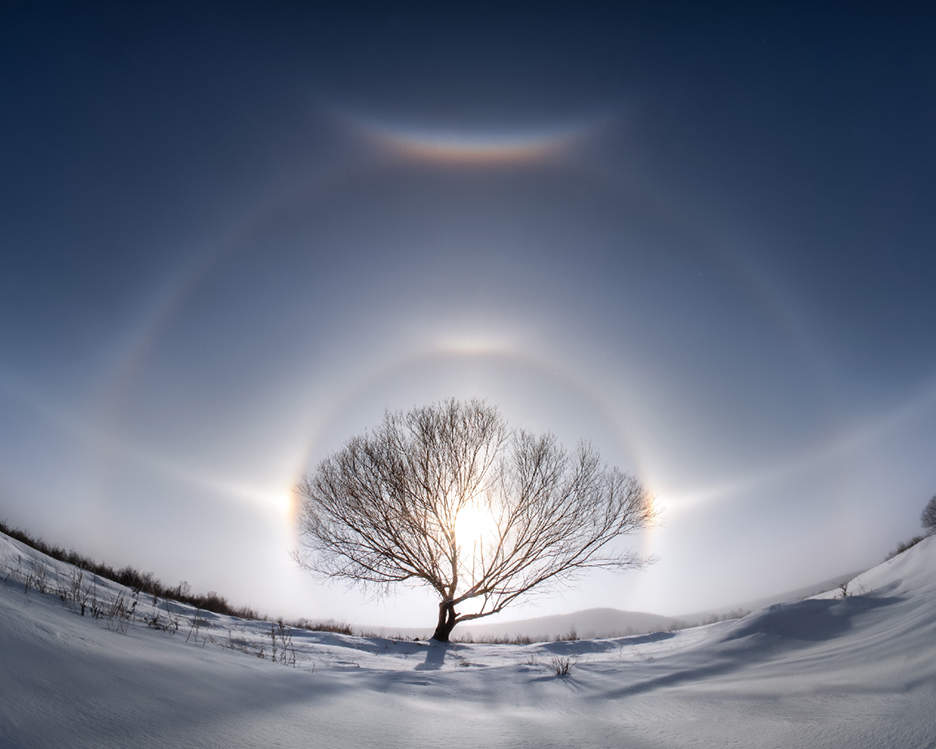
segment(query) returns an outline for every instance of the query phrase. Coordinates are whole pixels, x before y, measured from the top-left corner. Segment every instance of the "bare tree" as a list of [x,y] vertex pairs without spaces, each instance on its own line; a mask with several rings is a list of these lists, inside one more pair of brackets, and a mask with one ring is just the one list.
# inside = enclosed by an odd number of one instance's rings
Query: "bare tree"
[[922,512],[921,519],[921,523],[924,529],[930,534],[936,533],[936,494],[929,501]]
[[[321,461],[314,475],[305,477],[297,489],[301,499],[298,561],[309,570],[383,592],[393,583],[428,584],[441,598],[434,639],[445,642],[456,624],[497,613],[532,589],[563,581],[588,568],[642,568],[648,561],[633,552],[614,547],[618,537],[648,526],[654,516],[651,498],[635,478],[602,464],[596,451],[585,442],[568,453],[551,434],[540,436],[509,430],[496,408],[476,400],[465,403],[453,399],[404,413],[387,413],[380,427],[349,440],[342,449]],[[460,614],[455,608],[471,600],[475,611]],[[485,528],[466,526],[467,517],[481,518]]]

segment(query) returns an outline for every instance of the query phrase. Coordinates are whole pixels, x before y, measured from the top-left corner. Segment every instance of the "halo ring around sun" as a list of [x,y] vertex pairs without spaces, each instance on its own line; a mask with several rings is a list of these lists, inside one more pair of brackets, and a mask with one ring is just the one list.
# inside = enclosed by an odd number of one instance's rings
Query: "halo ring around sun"
[[[518,347],[509,347],[496,343],[484,346],[479,338],[469,344],[453,345],[453,341],[440,341],[404,357],[348,385],[343,393],[321,393],[318,404],[308,411],[315,415],[308,428],[309,438],[304,449],[297,451],[296,468],[290,480],[293,487],[323,458],[355,434],[377,425],[385,409],[406,410],[450,397],[468,398],[479,397],[499,407],[510,425],[538,433],[564,431],[562,442],[570,449],[580,439],[602,441],[602,458],[637,476],[653,494],[652,482],[641,472],[641,457],[638,450],[640,424],[629,423],[618,407],[577,377],[554,362]],[[565,413],[543,406],[540,394],[551,394],[568,405]],[[655,531],[651,529],[642,533],[640,553],[651,555]],[[398,393],[395,401],[389,404],[385,395],[388,391]],[[539,411],[532,417],[533,400],[541,405]],[[400,382],[412,382],[411,388],[400,388]],[[435,382],[423,388],[422,378]],[[566,415],[570,411],[575,415],[570,423]]]
[[[258,207],[233,227],[225,237],[216,242],[214,251],[207,253],[205,259],[166,293],[134,338],[130,339],[123,357],[116,366],[113,380],[111,410],[117,414],[121,397],[130,392],[154,343],[168,328],[215,270],[230,256],[248,246],[252,239],[284,206],[280,203]],[[588,132],[587,128],[542,138],[521,136],[483,142],[434,140],[434,136],[415,136],[409,141],[405,133],[384,132],[373,136],[390,138],[385,143],[420,143],[429,149],[426,153],[445,158],[468,156],[476,160],[490,157],[510,163],[511,154],[544,155],[567,147]],[[371,386],[414,363],[452,355],[481,359],[497,356],[514,362],[533,361],[530,354],[507,349],[496,352],[485,350],[484,345],[460,339],[412,355],[409,361],[389,363],[371,378]],[[304,204],[318,200],[339,185],[360,179],[369,172],[366,167],[355,171],[338,169],[308,184],[301,193],[287,197],[286,203]],[[619,435],[619,442],[636,461],[637,473],[646,466],[639,453],[639,425],[625,424],[626,416],[603,405],[600,409],[606,420]],[[763,286],[756,275],[735,270],[752,286],[753,293],[775,316],[779,315],[785,329],[789,330],[789,321],[794,318],[784,300]],[[670,206],[660,205],[638,191],[637,195],[650,204],[653,210],[682,225],[687,221]],[[356,390],[346,392],[330,410],[334,414],[371,387],[361,382]],[[314,429],[303,462],[313,455],[322,435]],[[545,371],[558,372],[553,364],[544,361],[536,364]],[[570,391],[582,392],[581,384],[570,384]],[[574,383],[576,379],[567,373],[559,378]],[[385,169],[385,163],[375,163],[370,169]],[[592,393],[589,397],[596,404],[602,400]],[[794,329],[789,335],[799,337]]]

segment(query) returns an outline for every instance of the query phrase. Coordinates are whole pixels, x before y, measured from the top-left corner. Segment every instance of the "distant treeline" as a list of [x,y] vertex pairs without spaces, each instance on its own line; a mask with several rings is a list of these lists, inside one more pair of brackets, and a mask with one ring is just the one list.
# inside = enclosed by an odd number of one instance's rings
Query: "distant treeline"
[[884,562],[888,561],[929,537],[928,533],[923,535],[915,536],[908,541],[902,542],[891,552],[885,557]]
[[95,562],[72,550],[66,551],[60,547],[50,545],[40,539],[35,539],[20,529],[10,527],[0,520],[0,531],[9,536],[55,559],[72,565],[107,579],[158,598],[166,598],[191,605],[197,608],[219,614],[234,616],[246,619],[266,619],[249,607],[237,608],[230,605],[226,598],[215,592],[211,591],[205,594],[193,594],[187,583],[183,582],[174,587],[168,587],[158,580],[152,572],[140,572],[129,566],[116,570],[107,565]]

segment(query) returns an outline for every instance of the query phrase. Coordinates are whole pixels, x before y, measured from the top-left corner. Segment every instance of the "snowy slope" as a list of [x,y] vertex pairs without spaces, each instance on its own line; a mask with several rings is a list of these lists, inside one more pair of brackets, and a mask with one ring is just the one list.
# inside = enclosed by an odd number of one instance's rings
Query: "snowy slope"
[[[84,615],[52,592],[65,589],[69,568],[0,535],[0,641],[0,747],[447,747],[451,746],[558,747],[936,747],[936,539],[932,538],[854,580],[849,598],[822,597],[773,606],[739,620],[674,633],[524,646],[484,645],[448,646],[293,631],[286,652],[295,667],[272,661],[271,624],[210,615],[194,631],[193,610],[169,607],[156,628],[142,623],[161,609],[138,597],[132,620]],[[16,581],[16,575],[47,563],[44,596]],[[98,588],[98,611],[104,599],[129,601],[131,593],[110,584]],[[574,658],[570,675],[557,678],[551,659]],[[174,635],[163,626],[174,620],[180,625]]]

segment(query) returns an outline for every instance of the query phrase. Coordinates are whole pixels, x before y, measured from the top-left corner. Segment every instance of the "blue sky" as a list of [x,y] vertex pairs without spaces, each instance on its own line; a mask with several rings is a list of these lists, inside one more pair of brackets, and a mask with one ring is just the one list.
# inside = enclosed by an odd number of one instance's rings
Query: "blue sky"
[[516,427],[554,432],[567,444],[590,438],[608,462],[636,474],[659,498],[665,521],[634,544],[660,558],[646,573],[592,577],[515,615],[547,614],[600,605],[673,614],[751,599],[873,564],[918,528],[919,511],[936,489],[935,235],[936,52],[929,40],[932,11],[853,4],[630,4],[624,9],[583,5],[440,9],[358,6],[342,9],[278,3],[4,4],[0,34],[0,518],[115,565],[130,564],[274,613],[422,625],[432,599],[415,593],[382,603],[324,585],[295,569],[288,555],[295,535],[292,485],[346,439],[379,422],[385,409],[405,409],[451,396],[488,398]]

